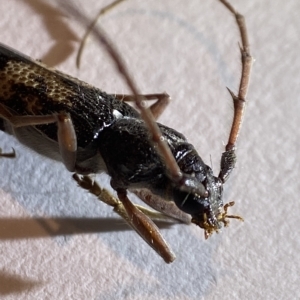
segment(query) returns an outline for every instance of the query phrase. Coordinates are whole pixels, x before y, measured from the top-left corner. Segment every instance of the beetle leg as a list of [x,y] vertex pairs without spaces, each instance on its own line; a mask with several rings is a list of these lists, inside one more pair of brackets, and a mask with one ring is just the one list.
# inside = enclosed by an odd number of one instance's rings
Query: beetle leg
[[[35,115],[15,116],[2,104],[0,104],[0,117],[8,122],[15,128],[27,126],[45,125],[51,123],[57,123],[58,129],[58,140],[59,148],[63,163],[69,171],[74,171],[76,159],[77,145],[77,140],[76,135],[71,118],[70,118],[69,114],[63,113],[56,114],[50,115]],[[4,156],[3,154],[0,156]]]
[[185,213],[179,209],[177,207],[173,201],[167,201],[163,199],[158,196],[152,194],[149,190],[145,189],[141,189],[137,190],[129,190],[132,192],[140,198],[141,200],[154,209],[169,217],[180,221],[184,223],[189,224],[191,223],[191,216]]
[[61,113],[56,116],[58,129],[58,135],[57,133],[58,138],[59,148],[63,163],[70,172],[74,171],[76,162],[77,146],[77,139],[75,130],[70,115]]
[[107,190],[103,189],[94,181],[88,176],[80,176],[74,173],[73,177],[80,186],[96,196],[101,201],[113,207],[115,212],[125,220],[147,243],[168,263],[172,262],[175,258],[174,254],[172,253],[167,244],[161,235],[158,228],[150,218],[150,217],[162,219],[166,220],[166,217],[156,212],[151,212],[150,210],[134,204],[128,199],[126,190],[122,189],[117,191],[119,200],[117,199],[110,194]]
[[94,195],[101,201],[108,205],[113,207],[115,212],[121,216],[124,220],[130,223],[129,218],[124,207],[121,202],[110,194],[107,190],[103,189],[98,185],[96,181],[92,180],[90,176],[85,175],[79,176],[78,174],[74,173],[72,178],[76,181],[79,186],[89,191],[90,193]]
[[166,263],[170,263],[175,260],[175,256],[171,250],[162,236],[158,228],[150,218],[148,217],[137,208],[135,206],[129,199],[127,196],[127,191],[124,189],[118,189],[117,192],[119,200],[120,200],[125,208],[129,218],[131,225],[140,236],[164,259]]
[[[77,183],[81,187],[87,190],[92,194],[96,196],[100,201],[108,205],[113,207],[115,212],[119,214],[122,218],[129,222],[129,219],[123,204],[106,190],[101,188],[97,182],[91,179],[91,177],[87,175],[78,175],[77,173],[73,173],[73,178]],[[153,220],[158,221],[170,221],[170,217],[162,213],[152,210],[146,208],[140,205],[134,204],[139,210]]]
[[[157,93],[159,94],[154,94],[138,95],[141,97],[146,101],[151,100],[156,100],[149,108],[155,120],[157,120],[166,108],[169,103],[170,103],[171,97],[166,93]],[[121,101],[130,102],[135,102],[136,100],[135,96],[131,95],[114,94],[113,96]]]

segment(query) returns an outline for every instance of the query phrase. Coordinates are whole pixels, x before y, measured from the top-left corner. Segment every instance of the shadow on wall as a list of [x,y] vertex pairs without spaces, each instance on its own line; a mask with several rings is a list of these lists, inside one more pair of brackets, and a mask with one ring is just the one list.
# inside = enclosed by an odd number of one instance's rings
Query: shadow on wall
[[47,54],[43,57],[41,59],[45,64],[51,67],[57,66],[64,61],[76,50],[73,44],[74,41],[78,41],[80,40],[77,36],[68,25],[68,18],[57,8],[51,5],[51,2],[46,2],[42,0],[22,0],[29,6],[30,6],[34,13],[40,15],[42,19],[49,34],[53,41],[53,46],[49,49]]

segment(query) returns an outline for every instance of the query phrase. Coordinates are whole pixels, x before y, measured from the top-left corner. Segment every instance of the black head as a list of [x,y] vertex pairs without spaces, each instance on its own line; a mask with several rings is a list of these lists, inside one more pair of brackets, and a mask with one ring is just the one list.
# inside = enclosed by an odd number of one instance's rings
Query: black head
[[223,226],[227,226],[229,222],[226,218],[236,218],[242,220],[242,218],[238,216],[227,215],[228,206],[229,207],[235,204],[233,202],[223,205],[222,195],[223,197],[223,183],[220,178],[213,176],[212,172],[209,168],[205,180],[201,183],[204,187],[206,191],[205,195],[200,195],[199,193],[191,192],[187,192],[186,186],[183,192],[182,188],[178,189],[174,188],[173,197],[174,201],[179,209],[192,216],[192,222],[205,230],[205,238],[208,238],[214,231],[218,232]]

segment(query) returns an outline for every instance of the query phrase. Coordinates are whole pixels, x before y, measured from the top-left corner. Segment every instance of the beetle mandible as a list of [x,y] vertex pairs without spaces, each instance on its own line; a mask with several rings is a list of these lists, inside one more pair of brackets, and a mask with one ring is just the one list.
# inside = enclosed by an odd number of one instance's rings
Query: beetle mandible
[[[226,0],[218,0],[234,15],[239,28],[242,41],[241,49],[242,71],[238,95],[231,94],[234,105],[234,116],[229,139],[221,158],[221,168],[218,177],[214,176],[211,168],[204,163],[194,148],[182,134],[155,121],[165,108],[169,101],[169,97],[166,93],[159,94],[141,95],[131,79],[125,66],[115,48],[100,28],[93,29],[93,33],[113,59],[120,73],[125,79],[133,95],[110,95],[77,79],[52,69],[0,43],[0,129],[15,136],[20,142],[41,154],[62,162],[70,172],[76,172],[73,176],[79,185],[88,190],[102,201],[113,207],[115,212],[125,219],[148,244],[169,264],[176,258],[151,219],[165,215],[186,222],[191,222],[203,228],[206,238],[229,222],[226,218],[242,218],[227,214],[228,208],[233,202],[224,205],[222,199],[223,185],[229,177],[235,166],[236,158],[235,153],[237,140],[242,121],[250,77],[252,60],[244,18]],[[111,186],[117,193],[117,198],[112,196],[87,175],[105,171],[111,178]],[[133,192],[158,212],[156,213],[132,203],[127,196],[128,190]],[[88,21],[74,8],[73,12],[85,25]],[[144,105],[144,100],[158,100],[148,108]],[[0,153],[1,157],[14,157],[14,153]],[[128,101],[133,101],[138,110],[127,104]]]

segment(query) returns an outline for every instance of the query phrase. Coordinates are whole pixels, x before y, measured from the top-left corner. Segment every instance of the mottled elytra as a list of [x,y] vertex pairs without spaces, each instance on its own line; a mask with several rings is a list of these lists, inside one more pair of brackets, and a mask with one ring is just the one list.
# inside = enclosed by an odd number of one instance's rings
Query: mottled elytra
[[[131,90],[133,95],[111,95],[77,79],[54,70],[0,43],[0,129],[15,136],[21,143],[41,154],[62,162],[69,171],[74,173],[73,177],[81,187],[88,190],[103,202],[109,205],[169,264],[175,257],[152,219],[174,218],[186,223],[191,222],[204,229],[205,237],[209,237],[214,231],[218,232],[221,227],[228,224],[228,218],[243,219],[239,216],[229,215],[226,210],[235,203],[222,204],[223,186],[234,168],[236,160],[236,144],[243,117],[252,64],[246,27],[244,19],[227,1],[219,0],[235,17],[241,36],[241,50],[242,70],[238,95],[230,92],[234,105],[234,116],[229,139],[221,158],[221,168],[218,176],[214,176],[211,168],[204,163],[195,149],[182,134],[155,121],[166,107],[170,99],[167,93],[141,94],[130,77],[120,56],[113,45],[99,27],[95,28],[96,18],[89,28],[86,37],[92,31],[100,44],[105,47]],[[111,178],[111,186],[117,193],[117,198],[113,197],[88,175],[105,171]],[[127,191],[131,191],[156,211],[150,210],[132,203],[127,195]],[[85,26],[88,21],[82,14],[73,7],[69,9]],[[99,16],[123,1],[118,0],[101,10]],[[143,103],[148,100],[157,100],[148,109]],[[14,157],[16,153],[0,153],[0,157]],[[79,50],[78,63],[83,47],[85,37]],[[135,102],[136,109],[126,103],[130,101]]]

